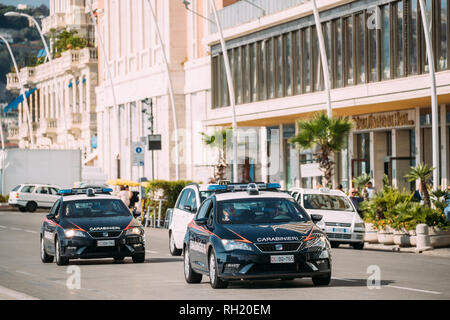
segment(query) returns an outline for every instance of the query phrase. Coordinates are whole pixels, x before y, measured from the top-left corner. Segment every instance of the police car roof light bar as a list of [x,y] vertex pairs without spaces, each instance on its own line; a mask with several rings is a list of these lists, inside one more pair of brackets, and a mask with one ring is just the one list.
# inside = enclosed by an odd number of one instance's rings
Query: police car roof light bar
[[243,191],[247,191],[251,188],[252,189],[256,189],[257,191],[262,190],[276,190],[281,188],[281,185],[278,183],[270,183],[266,184],[262,182],[257,182],[255,183],[231,183],[227,185],[216,185],[218,184],[208,186],[208,190],[213,191],[230,192]]
[[112,191],[113,193],[113,189],[109,188],[74,188],[70,189],[60,189],[57,193],[63,196],[74,195],[86,194],[89,196],[93,196],[96,194],[111,194]]

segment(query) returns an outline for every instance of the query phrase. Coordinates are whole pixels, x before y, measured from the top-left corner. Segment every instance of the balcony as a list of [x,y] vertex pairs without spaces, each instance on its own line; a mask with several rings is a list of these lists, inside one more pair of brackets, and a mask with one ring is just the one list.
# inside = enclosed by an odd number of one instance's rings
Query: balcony
[[19,137],[19,127],[16,125],[12,126],[11,125],[8,129],[7,140],[12,141],[10,142],[16,143],[18,142],[20,138]]
[[51,29],[56,29],[57,31],[62,30],[66,28],[65,15],[65,13],[56,13],[49,16],[42,20],[42,30],[44,34],[45,34],[49,33]]
[[[18,131],[19,139],[22,140],[26,138],[29,139],[29,136],[28,123],[24,122],[19,125]],[[32,124],[33,136],[34,136],[38,127],[37,123],[33,122]]]
[[6,89],[10,91],[20,90],[20,88],[19,79],[16,73],[8,73],[6,76],[7,82]]
[[[81,131],[82,118],[82,114],[77,112],[66,113],[66,119],[67,129],[70,134],[79,134]],[[66,129],[65,126],[64,120],[62,117],[57,119],[57,133],[60,134],[64,134]]]
[[56,118],[42,118],[39,123],[39,127],[36,134],[45,136],[52,135],[56,135],[57,131],[57,127],[58,123]]

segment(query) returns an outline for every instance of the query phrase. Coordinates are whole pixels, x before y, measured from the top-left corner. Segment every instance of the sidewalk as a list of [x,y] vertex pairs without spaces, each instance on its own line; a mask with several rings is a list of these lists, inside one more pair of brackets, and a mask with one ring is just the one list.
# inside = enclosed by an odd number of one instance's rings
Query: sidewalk
[[383,251],[392,252],[411,253],[415,253],[430,256],[435,256],[439,257],[450,258],[450,248],[434,248],[436,249],[420,252],[416,252],[416,247],[400,247],[396,245],[371,244],[366,242],[363,250]]

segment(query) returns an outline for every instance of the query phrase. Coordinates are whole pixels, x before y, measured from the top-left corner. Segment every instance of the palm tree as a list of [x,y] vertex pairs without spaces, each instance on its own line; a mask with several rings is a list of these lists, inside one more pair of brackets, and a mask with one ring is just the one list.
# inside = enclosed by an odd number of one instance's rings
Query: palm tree
[[420,188],[423,193],[423,197],[424,205],[428,207],[431,205],[430,198],[430,194],[429,194],[427,181],[431,178],[434,168],[429,166],[425,163],[420,163],[415,167],[411,167],[409,172],[404,176],[409,182],[419,180]]
[[214,131],[212,135],[209,135],[203,132],[199,132],[201,133],[203,142],[209,147],[214,148],[218,150],[218,161],[215,167],[215,172],[214,177],[217,181],[225,179],[225,172],[228,165],[226,161],[227,134],[228,130],[232,130],[232,128],[225,128]]
[[298,134],[289,140],[290,143],[294,143],[302,149],[310,149],[317,146],[317,152],[314,156],[319,164],[319,167],[323,173],[323,185],[328,186],[331,184],[334,164],[332,157],[344,147],[348,134],[354,125],[348,117],[333,117],[329,118],[325,113],[321,112],[315,114],[312,119],[302,120],[298,121]]

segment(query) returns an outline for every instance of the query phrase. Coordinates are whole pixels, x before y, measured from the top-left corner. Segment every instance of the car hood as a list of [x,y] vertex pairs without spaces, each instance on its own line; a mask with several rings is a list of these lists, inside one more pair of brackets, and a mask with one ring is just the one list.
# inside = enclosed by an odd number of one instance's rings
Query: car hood
[[93,231],[105,231],[122,230],[128,226],[139,226],[138,222],[130,216],[118,216],[120,217],[97,218],[79,218],[65,219],[65,225],[62,227],[69,228],[80,228],[88,232]]
[[320,215],[322,216],[322,220],[321,221],[325,223],[328,222],[353,223],[353,222],[357,223],[361,223],[363,222],[359,215],[355,212],[338,211],[330,210],[321,210],[305,209],[309,215],[314,214]]
[[224,239],[228,239],[248,241],[254,243],[292,242],[297,242],[308,235],[312,229],[319,230],[311,221],[307,222],[283,223],[274,224],[242,225],[227,225],[223,226],[224,232]]

